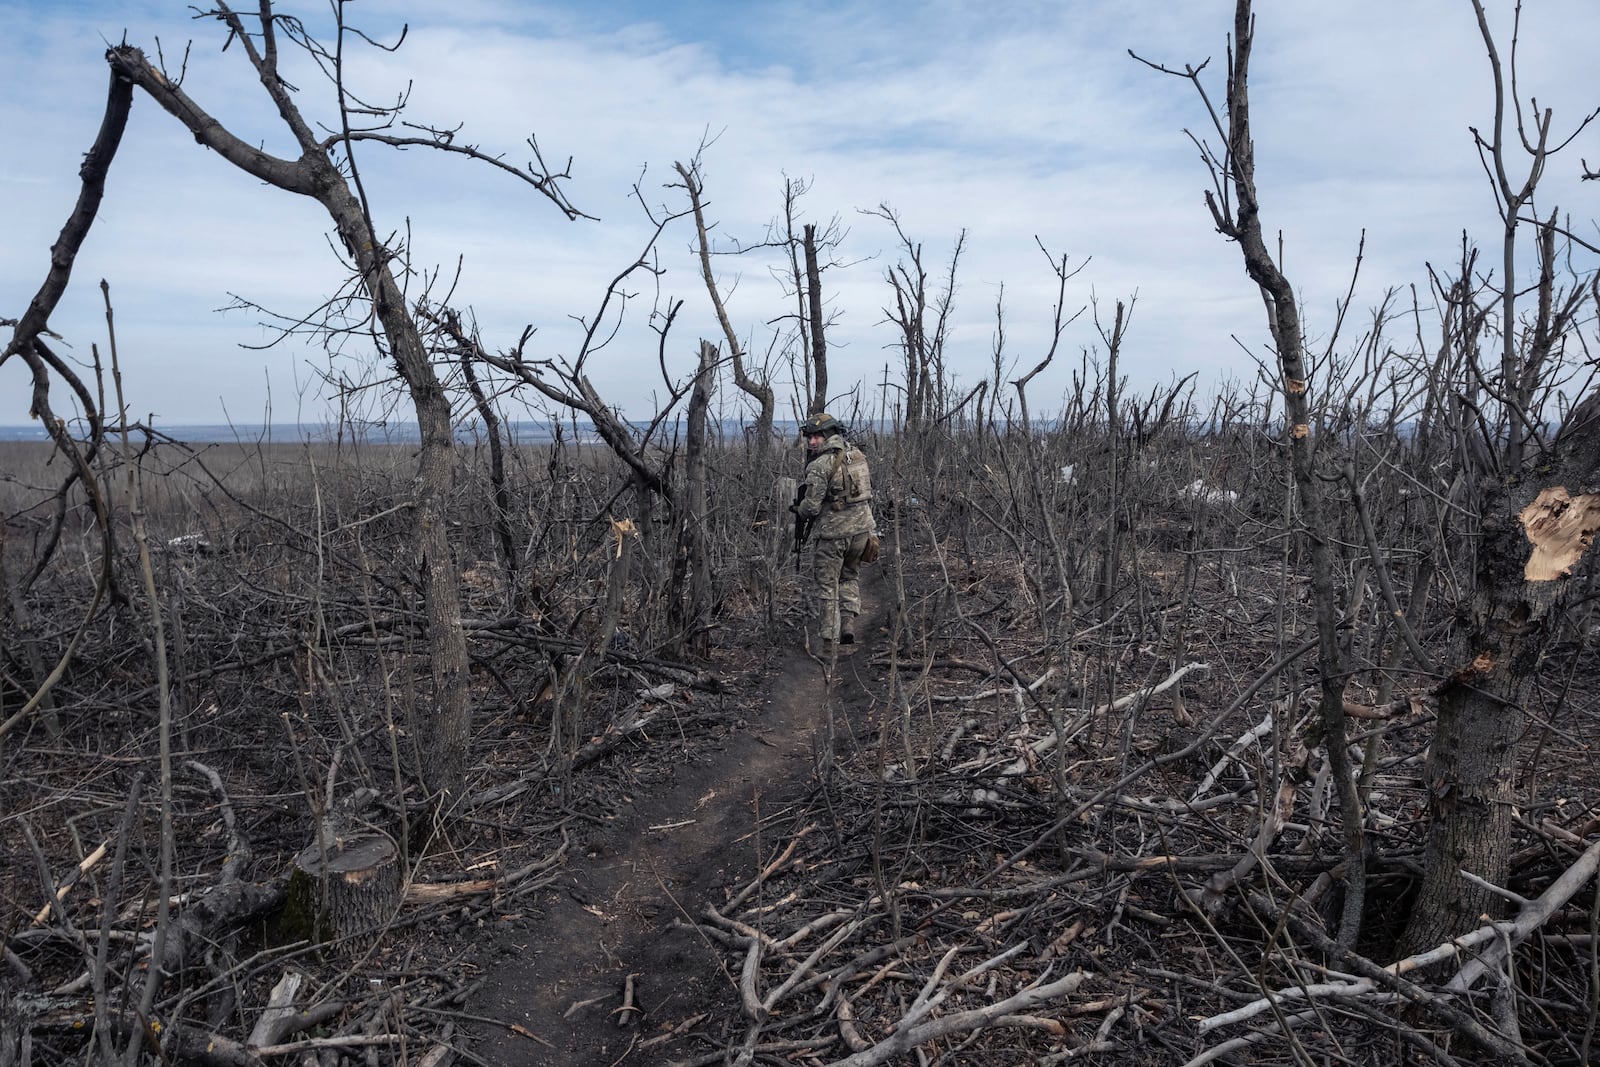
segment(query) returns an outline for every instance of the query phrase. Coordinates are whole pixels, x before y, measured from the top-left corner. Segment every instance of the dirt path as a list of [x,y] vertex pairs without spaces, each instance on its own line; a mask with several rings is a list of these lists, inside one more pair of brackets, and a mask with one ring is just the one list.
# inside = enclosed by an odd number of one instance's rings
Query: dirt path
[[[796,646],[783,651],[757,705],[743,709],[750,726],[676,767],[672,780],[635,791],[612,824],[589,837],[555,883],[541,895],[539,916],[509,955],[492,965],[467,1011],[505,1025],[478,1027],[476,1053],[491,1066],[660,1064],[693,1047],[677,1040],[644,1046],[645,1042],[703,1013],[736,1011],[736,976],[727,972],[722,950],[691,930],[673,927],[674,918],[698,915],[706,903],[722,904],[726,888],[746,884],[783,842],[762,839],[763,823],[804,798],[814,786],[814,744],[827,683],[819,662]],[[866,660],[882,621],[876,586],[883,568],[864,572],[862,643],[838,664],[838,692],[846,718],[863,703]],[[631,975],[636,1015],[622,1011],[624,991]]]

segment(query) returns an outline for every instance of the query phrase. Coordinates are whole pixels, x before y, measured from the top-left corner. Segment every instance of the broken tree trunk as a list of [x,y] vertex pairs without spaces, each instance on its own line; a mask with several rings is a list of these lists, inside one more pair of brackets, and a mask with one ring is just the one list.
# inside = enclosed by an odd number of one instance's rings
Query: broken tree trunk
[[[1438,687],[1439,717],[1425,772],[1432,818],[1422,881],[1413,914],[1400,946],[1402,955],[1421,951],[1478,925],[1481,915],[1499,915],[1503,903],[1488,886],[1504,886],[1508,875],[1516,745],[1525,721],[1523,701],[1570,584],[1570,574],[1591,544],[1600,521],[1600,493],[1571,494],[1565,486],[1547,486],[1535,493],[1531,487],[1491,490],[1486,503],[1470,629],[1462,665]],[[1574,471],[1570,464],[1567,472],[1578,485],[1595,479],[1594,470]]]

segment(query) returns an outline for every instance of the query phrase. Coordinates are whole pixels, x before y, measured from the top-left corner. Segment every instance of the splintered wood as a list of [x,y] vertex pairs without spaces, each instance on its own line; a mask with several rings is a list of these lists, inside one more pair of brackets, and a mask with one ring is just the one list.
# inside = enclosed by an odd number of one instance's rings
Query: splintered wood
[[1573,497],[1563,485],[1545,488],[1518,516],[1533,547],[1525,567],[1524,577],[1528,581],[1550,581],[1567,577],[1592,544],[1600,524],[1600,494],[1580,494]]

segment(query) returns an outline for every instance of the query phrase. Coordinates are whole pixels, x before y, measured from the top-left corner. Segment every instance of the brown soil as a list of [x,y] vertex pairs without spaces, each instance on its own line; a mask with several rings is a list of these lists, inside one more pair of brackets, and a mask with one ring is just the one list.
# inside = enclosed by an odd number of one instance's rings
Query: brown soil
[[[490,1065],[567,1065],[658,1064],[682,1057],[707,1014],[738,1014],[737,979],[724,962],[724,951],[684,923],[753,878],[784,842],[763,840],[764,825],[814,792],[826,689],[825,665],[802,647],[797,637],[774,654],[765,678],[746,700],[737,727],[713,747],[701,742],[676,751],[666,773],[635,776],[614,817],[590,832],[493,963],[467,1008],[479,1021],[475,1053]],[[861,643],[844,649],[835,668],[842,740],[863,723],[880,668],[868,667],[872,634],[882,630],[875,591],[881,568],[864,571]],[[623,1006],[631,975],[634,1013]]]

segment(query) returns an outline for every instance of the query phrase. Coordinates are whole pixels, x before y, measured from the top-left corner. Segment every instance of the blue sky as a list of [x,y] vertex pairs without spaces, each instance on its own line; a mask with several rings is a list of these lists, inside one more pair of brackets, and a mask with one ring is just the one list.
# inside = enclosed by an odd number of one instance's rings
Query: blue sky
[[[889,204],[939,278],[958,232],[967,231],[950,342],[951,367],[963,388],[991,372],[995,302],[1004,288],[1008,361],[1029,369],[1046,346],[1055,282],[1035,241],[1087,265],[1068,288],[1068,308],[1138,297],[1122,364],[1139,390],[1196,371],[1202,386],[1253,378],[1267,339],[1263,313],[1234,248],[1214,233],[1200,198],[1208,179],[1183,129],[1203,130],[1205,115],[1192,89],[1132,62],[1126,50],[1177,65],[1211,58],[1217,95],[1232,7],[1228,0],[1028,0],[1000,5],[950,2],[696,3],[370,0],[350,7],[357,24],[380,38],[411,25],[400,53],[354,52],[349,79],[376,102],[409,92],[411,122],[464,127],[460,137],[519,162],[532,132],[552,162],[572,157],[571,199],[599,221],[567,222],[524,185],[462,159],[370,147],[361,158],[380,227],[408,233],[418,278],[455,280],[455,302],[474,311],[487,346],[506,349],[531,324],[533,357],[569,356],[607,281],[637,254],[652,226],[630,194],[636,182],[652,206],[682,207],[671,169],[711,136],[701,162],[718,246],[759,242],[778,213],[786,175],[812,184],[800,208],[809,221],[837,219],[846,234],[827,282],[835,383],[862,383],[869,404],[894,359],[884,270],[900,258],[890,227],[861,211]],[[1350,1],[1339,4],[1260,4],[1252,93],[1264,221],[1283,236],[1286,271],[1302,292],[1310,338],[1325,340],[1364,229],[1367,253],[1354,305],[1357,322],[1390,286],[1426,286],[1426,263],[1450,263],[1464,231],[1490,245],[1499,223],[1467,126],[1490,124],[1489,68],[1466,0]],[[106,343],[98,280],[111,283],[131,415],[176,423],[322,420],[332,407],[321,373],[367,381],[376,371],[358,346],[331,358],[319,345],[293,337],[269,348],[259,313],[219,311],[236,295],[288,316],[310,313],[342,283],[321,210],[233,171],[139,97],[102,212],[52,327],[79,360]],[[103,112],[105,43],[122,37],[175,62],[190,41],[185,89],[240,136],[281,152],[288,142],[236,48],[179,2],[0,3],[0,130],[13,148],[1,161],[0,316],[16,317],[42,279],[49,248],[77,193],[76,170]],[[656,299],[686,301],[668,346],[669,372],[688,374],[699,337],[719,338],[681,222],[658,245],[659,287],[642,285],[614,343],[590,364],[600,394],[635,418],[649,415],[663,390],[648,312]],[[1567,129],[1599,101],[1589,55],[1600,19],[1592,0],[1531,0],[1523,14],[1523,87]],[[772,275],[777,259],[755,253],[717,260],[735,324],[753,355],[773,348],[789,303]],[[1569,211],[1579,234],[1594,239],[1600,183],[1579,184],[1580,155],[1600,164],[1600,127],[1555,159],[1539,206]],[[1030,388],[1033,408],[1054,406],[1083,350],[1101,347],[1087,314],[1067,334],[1056,366]],[[0,424],[26,421],[24,378],[12,364],[0,369]],[[308,115],[328,116],[328,87],[302,64],[293,73]],[[769,370],[785,404],[793,394],[788,364],[775,358]],[[325,21],[326,3],[281,6],[279,10]],[[1510,3],[1491,5],[1507,49]],[[360,402],[381,410],[381,390]]]

